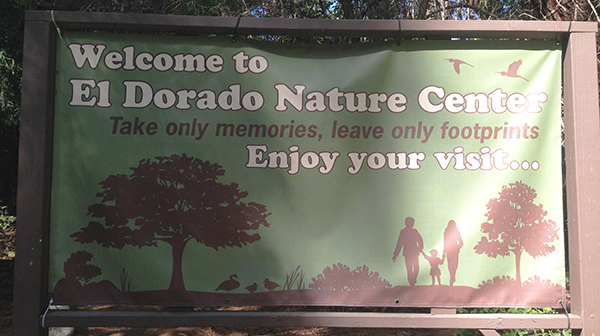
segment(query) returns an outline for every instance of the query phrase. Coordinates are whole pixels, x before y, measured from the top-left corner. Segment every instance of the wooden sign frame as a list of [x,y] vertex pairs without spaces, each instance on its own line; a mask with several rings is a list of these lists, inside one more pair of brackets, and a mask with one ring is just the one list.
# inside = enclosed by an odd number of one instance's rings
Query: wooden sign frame
[[[600,255],[600,231],[594,226],[600,215],[600,133],[596,47],[597,24],[592,22],[516,21],[472,21],[312,20],[203,17],[100,13],[32,11],[26,13],[18,184],[18,229],[15,273],[14,335],[47,335],[47,327],[69,326],[126,327],[141,328],[154,327],[251,326],[293,327],[425,328],[496,329],[576,329],[583,335],[600,334],[600,265],[595,258]],[[171,33],[186,35],[212,34],[377,37],[444,39],[455,38],[506,38],[562,40],[565,48],[563,55],[563,94],[564,108],[569,264],[571,308],[567,314],[444,314],[455,310],[432,309],[431,313],[291,312],[239,312],[217,311],[206,312],[49,310],[48,281],[49,235],[54,103],[55,46],[62,30],[70,30]]]

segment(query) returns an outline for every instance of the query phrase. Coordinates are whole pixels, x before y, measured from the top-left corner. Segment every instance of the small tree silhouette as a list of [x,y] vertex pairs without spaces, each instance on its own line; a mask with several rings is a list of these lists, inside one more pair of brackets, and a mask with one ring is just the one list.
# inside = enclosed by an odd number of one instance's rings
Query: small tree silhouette
[[477,254],[484,254],[491,257],[515,255],[516,267],[516,282],[521,284],[520,264],[523,250],[534,258],[545,256],[554,251],[555,247],[549,244],[558,239],[556,222],[546,218],[547,212],[543,208],[543,204],[533,204],[537,195],[535,189],[520,181],[507,185],[503,186],[498,198],[491,199],[486,206],[487,210],[486,215],[488,221],[481,224],[481,231],[488,235],[489,239],[484,236],[474,248]]
[[71,235],[77,242],[86,243],[97,242],[103,246],[121,249],[126,245],[132,245],[140,248],[144,246],[157,246],[157,242],[161,241],[171,245],[173,265],[169,291],[185,292],[182,269],[182,257],[185,246],[192,239],[216,250],[220,247],[242,246],[257,241],[262,237],[257,233],[250,234],[246,231],[258,230],[261,224],[268,228],[266,206],[252,202],[245,203],[241,200],[248,196],[247,192],[238,190],[238,183],[224,184],[217,182],[217,178],[224,175],[225,171],[220,165],[187,156],[184,154],[167,157],[156,157],[155,161],[142,159],[131,175],[112,175],[99,184],[103,190],[95,196],[102,198],[100,203],[88,207],[89,215],[95,218],[104,218],[104,222],[90,221],[86,227]]
[[87,285],[93,278],[102,274],[101,269],[94,265],[88,264],[91,260],[93,256],[91,253],[84,251],[79,251],[71,254],[71,255],[64,264],[63,270],[64,270],[66,279],[75,279],[80,282],[82,286]]

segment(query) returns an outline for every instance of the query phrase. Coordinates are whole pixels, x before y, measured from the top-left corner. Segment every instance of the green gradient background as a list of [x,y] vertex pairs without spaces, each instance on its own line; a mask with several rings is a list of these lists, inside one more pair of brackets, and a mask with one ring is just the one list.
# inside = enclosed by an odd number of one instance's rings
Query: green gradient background
[[[414,217],[426,250],[443,248],[443,232],[449,219],[455,219],[464,241],[455,285],[476,287],[483,281],[505,274],[515,278],[515,256],[494,259],[475,253],[473,248],[482,236],[480,229],[489,199],[497,197],[503,185],[520,180],[534,188],[549,217],[558,224],[560,240],[553,242],[557,249],[548,256],[535,259],[524,253],[521,266],[523,280],[535,275],[564,286],[564,241],[562,231],[560,85],[561,51],[556,42],[524,41],[417,41],[352,45],[297,45],[214,38],[68,33],[57,45],[58,51],[51,228],[50,291],[63,275],[63,264],[72,253],[82,249],[94,254],[91,263],[100,267],[103,273],[93,281],[107,279],[118,285],[123,267],[132,278],[131,291],[168,289],[172,266],[170,245],[159,243],[157,247],[106,249],[97,244],[79,244],[69,236],[88,224],[87,206],[98,202],[99,183],[112,174],[129,174],[141,159],[182,153],[222,165],[226,171],[221,183],[237,182],[250,195],[245,199],[268,206],[270,228],[260,228],[261,240],[248,246],[214,250],[192,241],[185,247],[183,269],[186,290],[211,291],[235,272],[243,285],[233,292],[243,293],[245,286],[268,278],[283,284],[287,276],[299,265],[304,272],[306,285],[328,266],[340,262],[355,268],[364,264],[395,285],[408,285],[402,256],[393,264],[392,254],[406,215]],[[106,52],[134,45],[137,52],[165,53],[218,54],[225,59],[224,70],[218,73],[177,73],[172,71],[108,70],[101,61],[96,70],[76,68],[67,45],[71,43],[107,44]],[[256,89],[266,98],[263,108],[256,112],[240,111],[159,109],[153,106],[143,109],[124,109],[124,80],[143,80],[159,88],[223,91],[231,84],[241,84],[242,93]],[[396,115],[385,109],[379,113],[319,112],[275,111],[276,95],[275,84],[306,85],[305,93],[339,87],[341,91],[403,93],[408,97],[407,110]],[[442,86],[447,93],[489,93],[500,87],[506,93],[546,92],[549,97],[541,113],[474,114],[441,112],[425,113],[416,102],[420,90],[429,85]],[[266,144],[270,150],[283,151],[296,144],[304,151],[337,151],[341,153],[332,172],[323,176],[316,168],[289,175],[286,169],[247,169],[247,144]],[[468,171],[442,170],[433,156],[433,152],[451,152],[457,146],[465,147],[465,152],[478,152],[484,146],[509,152],[508,160],[540,162],[540,170]],[[297,124],[316,124],[323,139],[214,137],[216,123],[240,123],[289,124],[292,119]],[[538,139],[487,140],[483,145],[476,139],[440,139],[440,126],[447,120],[451,126],[502,126],[505,122],[540,126]],[[371,170],[365,166],[356,176],[346,173],[350,163],[347,152],[424,152],[427,156],[419,170]],[[69,106],[72,78],[111,81],[110,108]],[[159,130],[155,136],[112,135],[112,116],[158,122]],[[383,126],[383,139],[331,139],[332,121],[348,125]],[[269,69],[261,74],[236,74],[231,56],[242,50],[251,56],[260,54],[269,60]],[[190,122],[194,119],[211,124],[204,138],[198,141],[191,136],[167,136],[163,130],[169,122]],[[436,126],[427,144],[417,139],[394,139],[389,135],[393,127],[418,125]],[[498,75],[517,59],[524,60],[518,73],[530,81]],[[430,285],[429,265],[422,257],[418,285]],[[447,58],[462,59],[475,67],[463,66],[458,76]],[[447,285],[449,277],[446,263],[442,268],[442,283]]]

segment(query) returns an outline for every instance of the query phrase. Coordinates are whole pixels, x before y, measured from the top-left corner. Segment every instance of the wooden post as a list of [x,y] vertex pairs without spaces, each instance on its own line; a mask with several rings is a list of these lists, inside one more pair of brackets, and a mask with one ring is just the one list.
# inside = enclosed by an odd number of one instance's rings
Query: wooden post
[[46,309],[48,305],[47,289],[48,277],[48,255],[49,245],[48,241],[51,171],[52,125],[54,106],[54,75],[55,33],[52,29],[49,20],[29,22],[25,25],[25,34],[20,133],[17,217],[18,221],[16,242],[14,308],[13,314],[15,335],[47,335],[47,329],[40,328],[39,317]]
[[564,116],[565,128],[567,201],[571,303],[572,313],[583,317],[583,335],[600,334],[600,287],[597,283],[600,279],[600,267],[597,259],[600,254],[600,231],[597,226],[600,216],[600,127],[598,108],[598,83],[595,32],[569,34],[564,63]]

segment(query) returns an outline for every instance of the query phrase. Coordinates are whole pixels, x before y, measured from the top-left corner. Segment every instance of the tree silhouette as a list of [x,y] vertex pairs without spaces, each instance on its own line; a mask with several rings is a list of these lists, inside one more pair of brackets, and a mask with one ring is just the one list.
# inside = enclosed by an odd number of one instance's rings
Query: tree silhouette
[[266,206],[252,202],[245,203],[241,200],[248,196],[247,192],[238,190],[238,183],[224,184],[217,182],[217,178],[224,175],[225,171],[220,165],[187,156],[174,154],[169,157],[156,157],[155,161],[148,159],[141,160],[138,166],[131,168],[133,173],[129,175],[112,175],[100,183],[102,190],[96,196],[101,198],[101,203],[90,205],[87,213],[95,218],[104,218],[104,223],[97,221],[90,221],[86,227],[71,235],[77,242],[86,243],[97,242],[103,246],[121,249],[126,245],[139,246],[156,246],[159,241],[171,244],[173,265],[169,291],[185,292],[182,269],[182,257],[185,246],[192,239],[208,247],[215,249],[235,246],[239,247],[257,241],[262,237],[257,233],[250,234],[246,231],[258,230],[261,224],[268,228]]
[[75,279],[80,282],[83,286],[87,285],[91,280],[93,278],[102,274],[101,269],[94,265],[88,264],[91,260],[93,256],[91,253],[84,251],[79,251],[71,254],[71,255],[64,264],[63,270],[64,270],[66,279]]
[[487,210],[486,215],[487,221],[481,224],[481,231],[489,236],[489,240],[484,235],[474,248],[476,252],[494,258],[498,256],[508,256],[513,252],[516,260],[516,282],[521,284],[520,262],[523,250],[534,258],[545,256],[554,251],[555,247],[549,244],[558,239],[556,222],[546,218],[547,212],[543,208],[543,204],[533,204],[537,195],[535,189],[520,181],[503,186],[498,198],[491,199],[486,206]]

